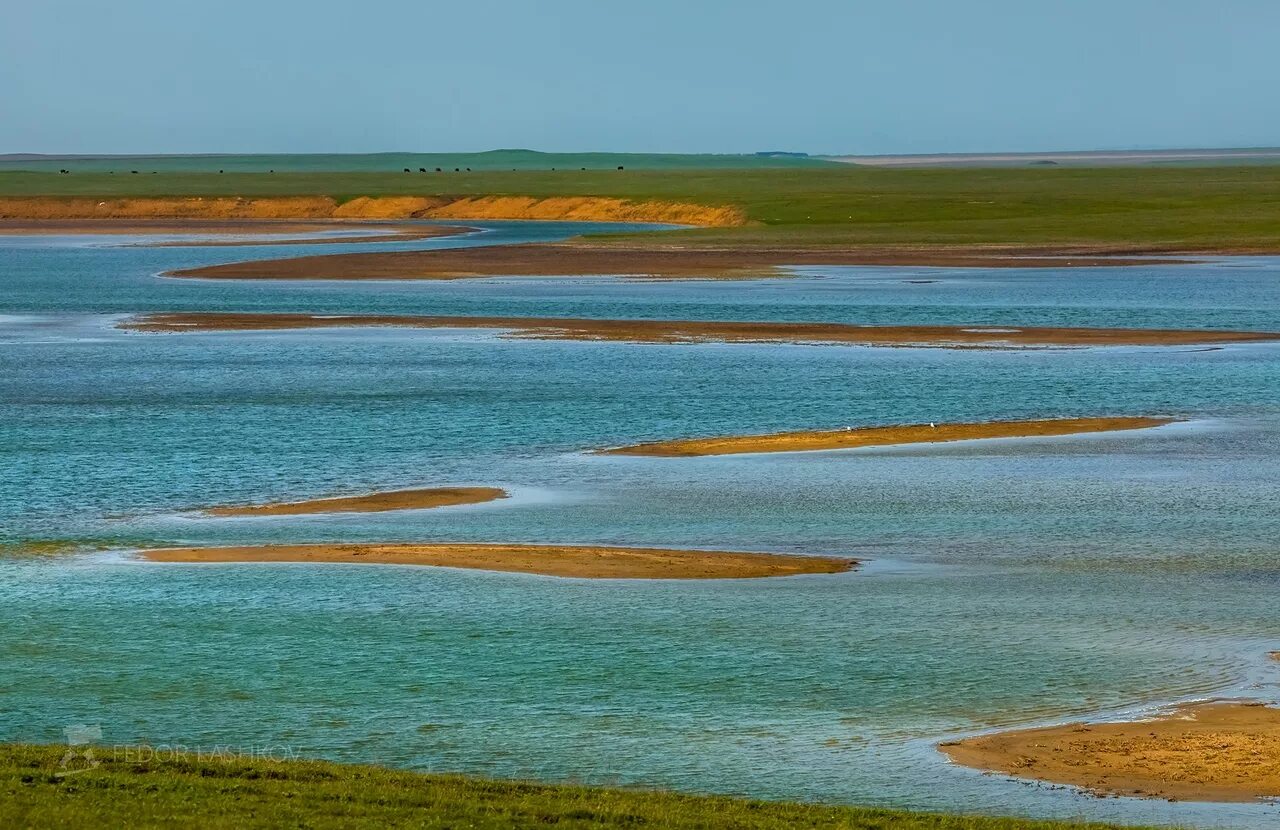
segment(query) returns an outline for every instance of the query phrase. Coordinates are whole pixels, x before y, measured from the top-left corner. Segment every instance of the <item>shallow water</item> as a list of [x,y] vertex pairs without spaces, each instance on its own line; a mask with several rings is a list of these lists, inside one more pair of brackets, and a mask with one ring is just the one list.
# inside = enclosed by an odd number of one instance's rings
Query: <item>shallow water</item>
[[[300,754],[414,767],[925,808],[1246,827],[1280,824],[1278,808],[1093,799],[952,767],[932,747],[940,737],[1001,725],[1113,712],[1224,692],[1278,698],[1276,593],[1280,586],[1280,347],[1132,348],[993,352],[747,344],[679,346],[513,340],[489,332],[364,330],[148,335],[112,330],[114,316],[145,311],[224,310],[796,320],[980,325],[1087,325],[1280,329],[1280,262],[1266,259],[1125,269],[802,268],[793,279],[716,283],[577,278],[366,284],[165,280],[164,269],[247,258],[371,249],[355,244],[219,248],[136,248],[101,238],[0,238],[0,542],[62,540],[119,551],[141,544],[400,539],[607,543],[847,554],[867,561],[856,574],[734,582],[575,581],[524,575],[356,565],[153,565],[116,553],[0,557],[0,739],[58,741],[66,724],[101,723],[105,741],[288,747]],[[1098,415],[1176,414],[1188,422],[1132,433],[802,454],[680,459],[587,456],[584,449],[666,437],[885,423]],[[506,485],[515,497],[486,505],[398,513],[210,519],[189,508],[441,484]],[[376,250],[560,238],[593,226],[487,222],[488,232],[467,238],[376,244]]]

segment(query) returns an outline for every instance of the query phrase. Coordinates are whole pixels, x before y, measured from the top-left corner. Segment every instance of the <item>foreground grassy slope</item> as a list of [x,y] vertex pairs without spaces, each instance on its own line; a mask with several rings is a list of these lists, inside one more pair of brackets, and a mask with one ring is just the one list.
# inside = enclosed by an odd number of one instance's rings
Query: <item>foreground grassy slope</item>
[[238,758],[210,759],[182,756],[161,761],[128,759],[125,754],[98,749],[99,767],[60,778],[55,775],[64,747],[58,746],[0,745],[0,827],[181,827],[224,828],[273,827],[349,828],[422,827],[510,828],[555,826],[566,828],[701,828],[730,827],[754,830],[773,828],[844,828],[864,830],[1102,830],[1104,825],[948,816],[572,786],[552,786],[433,775],[320,762],[281,762]]
[[799,245],[828,246],[1012,244],[1017,245],[1093,245],[1159,249],[1280,250],[1280,166],[1196,168],[878,169],[859,168],[747,170],[498,172],[406,174],[336,173],[219,174],[186,173],[126,175],[0,172],[0,196],[88,196],[92,197],[329,195],[343,200],[362,195],[463,195],[588,196],[740,206],[753,224],[747,227],[678,232],[665,239],[691,245]]

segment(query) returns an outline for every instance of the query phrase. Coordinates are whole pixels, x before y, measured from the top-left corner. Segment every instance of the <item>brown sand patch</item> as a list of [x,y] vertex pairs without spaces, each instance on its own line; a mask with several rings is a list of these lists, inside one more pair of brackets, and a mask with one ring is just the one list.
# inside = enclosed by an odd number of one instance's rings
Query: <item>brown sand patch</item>
[[211,548],[185,548],[144,551],[142,555],[152,561],[202,563],[256,562],[325,562],[423,565],[584,578],[671,579],[708,579],[753,578],[807,574],[833,574],[850,570],[857,565],[853,559],[758,553],[613,547],[505,544],[322,544]]
[[[782,266],[829,265],[936,265],[980,267],[1107,266],[1168,263],[1176,260],[1138,260],[1120,257],[1092,256],[1062,257],[1029,255],[1012,251],[893,249],[824,250],[820,249],[682,249],[655,247],[627,247],[565,243],[508,245],[422,251],[384,251],[232,263],[173,271],[168,276],[226,279],[443,280],[505,276],[569,276],[594,275],[699,279],[743,279],[785,275]],[[481,218],[436,212],[431,215],[453,218]]]
[[186,312],[141,315],[118,324],[122,329],[151,332],[236,331],[381,326],[391,327],[487,329],[507,330],[514,337],[565,340],[593,340],[667,344],[704,342],[809,343],[907,347],[982,348],[1201,345],[1280,340],[1280,333],[1217,330],[1115,329],[960,326],[866,326],[830,323],[729,322],[458,316],[376,315],[318,315],[277,313]]
[[455,487],[451,488],[432,488],[390,491],[357,496],[328,498],[257,505],[212,507],[200,511],[217,516],[266,516],[345,512],[381,512],[483,503],[508,497],[506,490],[490,487]]
[[1115,723],[1075,723],[1037,729],[1010,731],[940,745],[940,750],[957,763],[1013,776],[1076,786],[1100,794],[1205,801],[1240,802],[1280,796],[1280,709],[1250,703],[1218,702],[1187,706],[1152,721]]
[[653,442],[596,451],[597,454],[678,457],[752,453],[789,452],[841,449],[890,445],[946,442],[990,438],[1050,436],[1150,428],[1170,423],[1174,419],[1145,417],[1095,417],[1090,418],[1029,420],[997,422],[903,425],[819,431],[801,431],[759,435],[726,436]]
[[430,218],[511,219],[648,222],[710,226],[744,225],[746,219],[738,208],[657,201],[633,201],[602,197],[501,197],[407,196],[357,197],[342,203],[328,196],[299,196],[295,197],[156,197],[103,199],[80,197],[0,197],[0,219],[34,220],[65,219],[159,219],[192,218],[215,219],[418,219]]

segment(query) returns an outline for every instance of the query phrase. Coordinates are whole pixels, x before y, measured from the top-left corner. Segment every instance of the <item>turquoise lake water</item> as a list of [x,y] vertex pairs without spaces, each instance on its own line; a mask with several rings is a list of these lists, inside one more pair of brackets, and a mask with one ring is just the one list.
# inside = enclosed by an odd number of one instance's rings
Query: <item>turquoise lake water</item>
[[[920,808],[1235,827],[1280,826],[1280,807],[1096,799],[952,767],[933,747],[939,739],[1005,725],[1137,712],[1181,700],[1226,694],[1280,699],[1280,666],[1265,654],[1280,647],[1280,345],[983,351],[746,344],[659,345],[512,340],[484,331],[382,329],[156,335],[113,330],[119,316],[148,311],[227,310],[1017,325],[1280,328],[1280,259],[1114,269],[802,268],[790,279],[743,282],[652,282],[597,278],[394,283],[222,282],[158,278],[165,269],[240,259],[368,250],[359,244],[218,248],[142,248],[121,237],[0,237],[0,544],[63,539],[86,549],[66,556],[0,555],[0,740],[60,741],[68,724],[101,724],[105,742],[288,748],[296,754],[417,768]],[[157,565],[130,556],[136,546],[330,540],[456,540],[623,544],[852,555],[866,563],[854,574],[737,581],[594,581],[410,567],[341,565]],[[659,438],[872,424],[1103,415],[1175,415],[1185,422],[1140,432],[817,453],[684,459],[596,457],[583,450]],[[214,519],[188,512],[194,507],[452,484],[503,485],[514,497],[486,505],[397,513]],[[488,223],[477,236],[375,245],[381,250],[557,239],[608,225]]]

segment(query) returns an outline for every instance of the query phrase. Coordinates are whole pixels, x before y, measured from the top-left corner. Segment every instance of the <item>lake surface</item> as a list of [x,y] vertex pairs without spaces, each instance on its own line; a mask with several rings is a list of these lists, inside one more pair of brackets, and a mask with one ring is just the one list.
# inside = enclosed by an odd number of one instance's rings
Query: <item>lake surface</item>
[[[1112,269],[811,268],[785,279],[744,282],[660,282],[598,278],[366,283],[176,281],[155,276],[166,269],[252,258],[559,239],[605,225],[492,222],[478,235],[412,242],[223,248],[143,248],[122,237],[0,237],[0,544],[0,718],[0,740],[60,741],[68,724],[101,724],[104,742],[286,748],[301,755],[428,769],[920,808],[1236,827],[1280,826],[1280,807],[1096,799],[952,767],[933,747],[939,739],[994,727],[1136,711],[1221,693],[1280,699],[1280,615],[1280,345],[982,351],[745,344],[661,345],[513,340],[485,331],[383,329],[157,335],[113,330],[119,316],[148,311],[223,310],[1018,325],[1280,328],[1280,259]],[[852,555],[866,563],[854,574],[737,581],[591,581],[389,565],[150,565],[129,554],[138,546],[323,541],[454,540],[640,545]],[[1092,415],[1174,415],[1186,422],[1141,432],[799,454],[677,459],[588,456],[583,450],[660,438],[859,425]],[[485,505],[395,513],[210,519],[191,508],[449,484],[503,485],[514,498]],[[68,542],[72,553],[30,555],[20,543]]]

